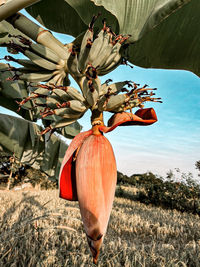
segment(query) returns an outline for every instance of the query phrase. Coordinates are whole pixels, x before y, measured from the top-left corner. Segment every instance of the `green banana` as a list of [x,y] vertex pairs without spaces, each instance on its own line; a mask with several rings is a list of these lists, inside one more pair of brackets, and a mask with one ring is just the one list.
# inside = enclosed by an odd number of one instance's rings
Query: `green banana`
[[72,87],[68,86],[69,87],[65,87],[64,91],[65,89],[65,91],[72,99],[81,101],[82,102],[86,101],[85,100],[85,99],[79,91]]
[[97,74],[100,75],[105,75],[110,72],[114,70],[115,68],[121,64],[121,57],[120,50],[122,43],[123,43],[131,36],[124,36],[118,35],[120,36],[116,37],[114,41],[112,42],[114,45],[110,54],[107,58],[104,64],[97,68]]
[[46,98],[46,103],[47,107],[52,108],[50,109],[54,109],[58,107],[58,105],[62,105],[62,102],[59,101],[58,98],[57,98],[54,96],[51,95]]
[[81,72],[79,73],[84,73],[87,66],[89,62],[89,54],[92,44],[92,40],[89,38],[85,46],[86,47],[82,47],[82,46],[81,44],[81,48],[78,58],[78,70]]
[[51,97],[56,100],[60,102],[61,103],[65,102],[61,97],[54,93],[56,92],[53,90],[52,89]]
[[41,87],[37,88],[33,93],[35,94],[48,96],[49,94],[50,96],[50,90],[46,88],[42,88]]
[[57,116],[64,118],[72,119],[76,118],[76,119],[80,117],[82,114],[82,112],[73,112],[75,111],[70,108],[70,107],[68,108],[63,108],[55,109],[53,110],[53,114],[55,114]]
[[71,100],[67,102],[68,106],[69,107],[73,110],[79,112],[85,112],[87,108],[86,107],[83,103],[77,100]]
[[130,83],[129,81],[125,81],[121,82],[117,82],[106,86],[104,85],[102,90],[101,88],[101,95],[104,94],[112,95],[113,94],[117,94],[121,92],[123,90],[124,86]]
[[39,69],[35,70],[25,67],[21,67],[16,69],[17,73],[20,73],[18,72],[23,73],[31,73],[35,71],[39,71],[38,72],[43,70],[44,69]]
[[75,122],[78,119],[68,118],[62,118],[64,119],[57,120],[51,124],[49,125],[51,126],[49,126],[39,133],[42,135],[48,133],[49,131],[53,132],[54,130],[58,128],[62,128]]
[[64,118],[51,124],[51,129],[64,127],[70,124],[71,124],[77,120],[78,119],[70,118]]
[[113,81],[112,79],[110,79],[106,80],[103,84],[100,85],[100,96],[101,96],[108,93],[108,88],[107,88],[109,84],[109,83]]
[[66,73],[63,71],[61,71],[60,74],[60,76],[57,82],[57,86],[63,86],[64,78],[66,77]]
[[72,51],[67,61],[67,68],[69,72],[72,76],[73,77],[80,77],[81,75],[80,71],[79,73],[78,64],[78,57],[76,52]]
[[68,101],[72,99],[65,91],[61,89],[56,88],[52,90],[54,91],[53,92],[61,99],[63,100],[61,101]]
[[122,104],[121,106],[111,110],[110,112],[115,113],[123,112],[127,109],[125,109],[125,104]]
[[24,55],[26,56],[33,62],[37,65],[45,69],[50,70],[56,70],[56,68],[57,68],[55,64],[43,58],[32,52],[27,49],[24,51]]
[[57,85],[57,83],[59,79],[61,74],[59,73],[55,75],[54,75],[52,79],[51,79],[45,84],[48,86]]
[[98,109],[101,111],[105,110],[106,111],[111,111],[119,107],[126,102],[127,96],[123,94],[119,94],[121,95],[113,95],[106,99],[104,96],[101,100],[101,101],[98,102]]
[[30,73],[22,74],[18,75],[18,79],[23,80],[29,82],[41,82],[49,80],[54,74],[52,72],[48,72],[42,71],[44,72],[38,72]]
[[[110,55],[102,66],[102,68],[106,68],[105,69],[109,67],[107,66],[111,66],[110,65],[114,60],[117,55],[117,53],[118,55],[121,47],[121,43],[118,41],[113,47],[112,51],[111,51]],[[121,59],[121,54],[120,57]]]
[[[47,116],[42,118],[42,119],[50,121],[58,121],[62,118],[60,116],[54,115],[49,115]],[[42,113],[43,112],[40,112],[40,117]]]
[[59,64],[60,60],[60,57],[53,51],[49,48],[37,43],[33,43],[33,41],[30,45],[30,46],[33,51],[34,52],[38,54],[44,58],[54,63],[55,64]]
[[85,77],[84,76],[81,82],[81,86],[83,94],[86,100],[91,107],[93,107],[96,103],[97,100],[99,96],[98,90],[99,91],[98,85],[95,81],[94,79],[89,79]]
[[46,99],[42,97],[38,97],[38,98],[34,100],[34,104],[35,104],[37,108],[37,106],[40,107],[46,107],[47,106],[46,101]]
[[103,65],[110,54],[112,50],[113,46],[112,41],[112,36],[108,29],[107,29],[106,33],[104,37],[103,44],[100,51],[99,51],[98,55],[92,63],[92,66],[98,69],[99,68]]
[[103,110],[104,112],[108,99],[106,96],[102,96],[98,101],[98,105],[97,103],[98,107],[98,110],[102,112]]
[[104,39],[104,35],[105,29],[103,28],[99,33],[97,37],[95,39],[90,50],[88,57],[88,62],[92,64],[93,65],[94,60],[97,58],[102,47]]
[[17,63],[21,65],[30,70],[35,71],[40,71],[41,69],[41,68],[30,60],[24,59],[16,59],[13,57],[9,56],[5,56],[4,60],[5,59],[7,61],[12,61]]
[[119,54],[117,54],[114,59],[112,63],[107,67],[106,68],[102,67],[97,69],[97,74],[100,76],[105,75],[112,71],[116,68],[121,64],[121,55]]
[[48,96],[46,99],[46,103],[47,107],[52,108],[50,109],[54,109],[57,108],[57,107],[62,105],[62,102],[61,102],[56,98],[53,96]]
[[80,49],[80,52],[78,58],[78,68],[81,73],[83,73],[84,72],[86,67],[87,67],[89,55],[90,50],[92,45],[93,39],[94,30],[93,32],[94,23],[97,17],[95,16],[93,16],[91,23],[89,25],[88,29],[84,35],[82,41]]
[[140,99],[133,99],[131,100],[131,99],[129,100],[120,106],[116,108],[112,109],[111,113],[112,112],[116,113],[121,112],[128,110],[131,110],[133,108],[142,106],[141,105],[141,101],[138,100]]
[[106,82],[102,84],[101,87],[99,96],[101,97],[102,96],[106,94],[107,94],[108,90],[108,85]]
[[51,34],[52,33],[46,30],[42,30],[38,35],[36,41],[41,44],[50,49],[61,59],[67,60],[69,56],[69,53],[67,49],[65,49],[64,45]]

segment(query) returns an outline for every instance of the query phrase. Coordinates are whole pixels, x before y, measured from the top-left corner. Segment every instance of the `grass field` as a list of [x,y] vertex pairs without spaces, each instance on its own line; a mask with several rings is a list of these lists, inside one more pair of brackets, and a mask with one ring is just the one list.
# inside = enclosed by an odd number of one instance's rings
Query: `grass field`
[[[33,266],[39,267],[44,266],[93,266],[92,261],[85,236],[77,202],[69,202],[58,198],[58,190],[40,191],[33,190],[31,191],[0,191],[0,266],[10,267]],[[111,266],[115,267],[122,266],[148,267],[161,266],[165,267],[174,266],[200,266],[200,223],[199,216],[176,211],[166,210],[156,207],[148,206],[122,198],[115,198],[114,206],[112,211],[109,225],[99,259],[98,266]],[[129,192],[134,189],[128,187]]]

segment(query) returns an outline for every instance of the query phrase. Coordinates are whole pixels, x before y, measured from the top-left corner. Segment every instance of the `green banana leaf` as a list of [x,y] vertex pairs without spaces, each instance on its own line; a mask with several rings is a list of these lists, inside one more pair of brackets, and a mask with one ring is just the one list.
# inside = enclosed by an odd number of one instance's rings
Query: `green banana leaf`
[[[179,69],[183,69],[191,71],[200,76],[200,25],[199,21],[200,5],[200,0],[105,0],[64,0],[54,1],[42,0],[44,1],[34,4],[26,10],[40,22],[47,27],[52,30],[76,36],[82,32],[91,20],[93,14],[102,13],[102,18],[106,17],[109,25],[118,33],[127,34],[131,35],[129,41],[133,44],[129,46],[128,60],[132,63],[141,67],[150,68]],[[100,27],[100,19],[96,26]],[[70,16],[68,12],[71,12]]]
[[0,63],[0,106],[2,106],[7,109],[11,110],[24,118],[32,121],[36,120],[36,112],[30,110],[27,108],[31,108],[33,106],[31,102],[26,103],[25,107],[23,108],[19,111],[17,111],[19,107],[16,101],[20,101],[28,96],[27,85],[27,83],[23,81],[11,81],[7,80],[8,78],[13,76],[15,74],[11,71],[7,71],[3,72],[9,68],[8,64]]
[[88,28],[88,24],[90,23],[93,16],[101,12],[101,19],[97,21],[96,26],[102,29],[102,19],[106,18],[109,25],[113,25],[113,30],[118,31],[118,23],[114,15],[113,15],[103,7],[97,7],[92,1],[86,0],[56,0],[58,1],[50,0],[44,0],[31,6],[26,9],[35,19],[50,30],[71,35],[76,37],[83,32]]
[[21,163],[29,165],[44,172],[49,176],[53,178],[57,179],[59,175],[59,170],[66,150],[68,146],[58,135],[52,134],[48,142],[43,136],[41,136],[38,134],[43,128],[34,123],[30,122],[26,120],[3,114],[0,114],[0,146],[2,146],[4,150],[14,153],[15,157],[19,159]]
[[0,63],[0,75],[1,89],[0,89],[3,95],[4,95],[7,97],[17,99],[21,99],[28,96],[27,91],[26,89],[24,92],[23,88],[24,90],[27,86],[27,84],[23,81],[12,81],[8,80],[8,78],[12,78],[14,76],[14,72],[7,70],[9,69],[9,65],[8,64]]

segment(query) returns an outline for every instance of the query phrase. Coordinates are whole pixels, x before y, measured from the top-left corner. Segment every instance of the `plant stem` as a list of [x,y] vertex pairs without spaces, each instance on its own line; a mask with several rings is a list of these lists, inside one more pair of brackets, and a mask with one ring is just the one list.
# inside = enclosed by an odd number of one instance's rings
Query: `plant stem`
[[40,0],[12,0],[0,6],[0,21],[1,21],[7,18],[20,10],[29,6],[37,2],[42,1]]
[[101,135],[103,134],[99,131],[99,127],[104,125],[103,118],[103,112],[101,112],[97,109],[96,109],[92,111],[91,121],[93,133],[95,135]]
[[11,181],[12,177],[12,171],[11,169],[10,174],[8,179],[7,190],[10,190]]

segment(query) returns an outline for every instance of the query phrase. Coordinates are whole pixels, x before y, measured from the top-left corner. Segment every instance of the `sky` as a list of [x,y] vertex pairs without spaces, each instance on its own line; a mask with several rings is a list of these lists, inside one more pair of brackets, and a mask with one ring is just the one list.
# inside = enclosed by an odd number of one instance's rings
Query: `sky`
[[[158,88],[156,96],[162,98],[163,103],[147,103],[144,107],[154,107],[159,121],[150,126],[130,126],[118,127],[110,133],[105,134],[107,139],[111,142],[116,158],[118,170],[125,174],[130,175],[137,173],[142,173],[150,171],[159,175],[165,176],[166,172],[178,168],[183,172],[192,172],[195,179],[199,176],[195,166],[195,162],[200,159],[200,79],[194,74],[187,71],[175,70],[146,69],[135,66],[131,68],[127,66],[119,66],[117,69],[105,76],[101,77],[102,83],[109,78],[114,82],[127,80],[131,80],[142,85],[147,84],[152,88]],[[90,129],[90,110],[79,121],[83,127],[83,131]],[[54,36],[64,43],[70,42],[73,38],[62,34],[54,33]],[[17,115],[1,107],[0,107],[0,113]],[[5,48],[0,48],[0,58],[4,57],[6,52]],[[113,115],[110,113],[106,112],[105,117],[105,122]],[[76,83],[71,79],[71,85],[78,89]]]

